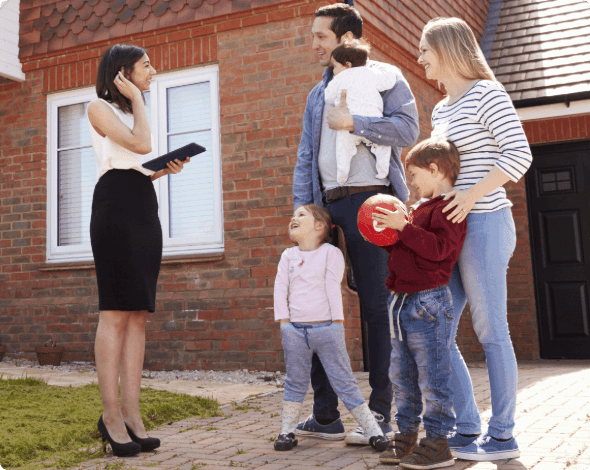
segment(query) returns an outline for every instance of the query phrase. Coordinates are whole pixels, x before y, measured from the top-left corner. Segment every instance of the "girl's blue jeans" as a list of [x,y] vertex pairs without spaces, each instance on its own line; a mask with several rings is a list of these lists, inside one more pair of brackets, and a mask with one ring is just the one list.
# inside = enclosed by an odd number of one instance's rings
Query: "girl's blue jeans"
[[312,365],[312,355],[317,354],[332,387],[347,409],[351,410],[365,403],[352,372],[345,342],[344,327],[339,324],[328,321],[316,323],[303,323],[293,322],[284,324],[280,327],[285,358],[286,372],[284,401],[302,403],[310,385],[310,373]]
[[450,387],[451,371],[451,357],[450,352],[451,334],[454,322],[451,295],[448,286],[441,286],[436,288],[406,295],[399,293],[395,303],[393,294],[389,300],[389,306],[392,313],[392,350],[390,368],[390,376],[393,384],[394,396],[397,411],[395,418],[399,431],[403,433],[417,433],[421,422],[420,416],[423,410],[423,396],[426,406],[424,417],[424,426],[428,438],[447,438],[454,428],[455,422],[453,407],[452,391]]
[[466,239],[458,261],[453,271],[449,286],[452,294],[455,320],[453,325],[451,347],[451,362],[452,370],[451,387],[453,391],[454,408],[457,416],[457,431],[462,434],[475,434],[481,432],[481,422],[474,396],[469,373],[455,340],[460,317],[466,302],[469,302],[474,330],[485,351],[491,391],[492,415],[488,425],[488,432],[493,438],[506,439],[512,437],[517,391],[517,366],[507,320],[507,274],[508,264],[516,245],[516,231],[510,208],[506,208],[493,212],[468,214],[467,219],[468,228]]

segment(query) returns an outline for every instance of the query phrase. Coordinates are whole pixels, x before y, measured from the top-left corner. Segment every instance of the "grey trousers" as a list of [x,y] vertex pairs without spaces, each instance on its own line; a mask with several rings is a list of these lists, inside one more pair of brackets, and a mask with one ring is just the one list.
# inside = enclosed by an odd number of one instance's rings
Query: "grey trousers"
[[317,354],[324,368],[333,389],[349,411],[365,403],[352,372],[350,362],[345,343],[344,326],[328,321],[317,323],[286,323],[281,325],[282,341],[284,350],[287,374],[285,381],[285,390],[284,401],[302,403],[310,384],[310,375],[313,353]]

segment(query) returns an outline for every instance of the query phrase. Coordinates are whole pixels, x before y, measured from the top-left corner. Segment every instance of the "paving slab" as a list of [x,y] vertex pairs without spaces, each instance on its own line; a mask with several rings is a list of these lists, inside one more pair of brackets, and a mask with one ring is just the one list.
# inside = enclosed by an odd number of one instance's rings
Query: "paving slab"
[[[397,465],[379,465],[378,454],[364,446],[346,446],[343,441],[327,441],[310,438],[299,438],[299,445],[290,452],[277,452],[273,450],[273,441],[280,430],[283,392],[274,388],[273,393],[247,399],[239,408],[230,405],[223,409],[223,416],[204,418],[193,418],[162,426],[149,434],[162,439],[162,447],[156,451],[129,458],[120,459],[111,455],[82,464],[79,468],[87,470],[111,469],[136,470],[160,469],[173,470],[226,470],[233,467],[264,470],[306,470],[320,467],[345,470],[398,469]],[[515,432],[521,451],[521,458],[491,462],[472,462],[457,460],[451,470],[590,470],[590,407],[588,393],[590,386],[590,361],[539,361],[520,363]],[[484,364],[470,364],[469,368],[482,421],[487,422],[491,415],[488,375]],[[367,400],[370,393],[367,373],[354,373],[361,391]],[[357,427],[349,412],[341,406],[340,410],[347,433]],[[303,420],[312,409],[312,394],[310,390],[304,403]],[[169,386],[179,386],[178,381],[170,381]],[[215,384],[219,389],[228,384]]]

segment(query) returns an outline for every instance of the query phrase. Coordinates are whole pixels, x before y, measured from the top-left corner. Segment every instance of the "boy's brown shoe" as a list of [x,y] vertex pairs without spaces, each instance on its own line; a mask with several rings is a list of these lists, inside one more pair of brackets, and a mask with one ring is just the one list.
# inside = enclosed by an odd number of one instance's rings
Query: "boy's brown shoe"
[[379,462],[383,464],[395,464],[400,463],[401,459],[406,456],[411,454],[417,442],[418,434],[414,433],[404,434],[396,432],[389,448],[379,456]]
[[420,440],[420,444],[416,446],[411,454],[401,459],[400,466],[404,468],[418,470],[426,470],[452,466],[454,465],[454,461],[446,439],[425,438]]

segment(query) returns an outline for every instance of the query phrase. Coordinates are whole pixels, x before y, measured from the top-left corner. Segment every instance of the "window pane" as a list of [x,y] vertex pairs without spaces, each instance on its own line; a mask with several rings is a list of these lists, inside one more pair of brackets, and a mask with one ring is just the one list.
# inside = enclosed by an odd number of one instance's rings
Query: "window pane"
[[86,148],[62,151],[58,152],[58,166],[59,190],[58,217],[59,225],[58,246],[73,245],[81,245],[90,244],[89,227],[93,192],[96,182],[95,156],[91,146]]
[[211,128],[211,119],[210,86],[209,82],[195,84],[170,88],[167,89],[168,117],[168,128],[167,133],[172,134],[209,129]]
[[86,117],[86,111],[87,103],[74,104],[76,105],[63,106],[58,108],[58,148],[67,148],[91,145],[91,142],[88,123]]
[[207,151],[193,157],[180,174],[169,176],[170,206],[170,238],[194,238],[209,239],[213,236],[215,227],[215,213],[213,188],[212,137],[211,131],[203,131],[168,137],[168,150],[172,151],[191,142],[195,142],[205,147]]

